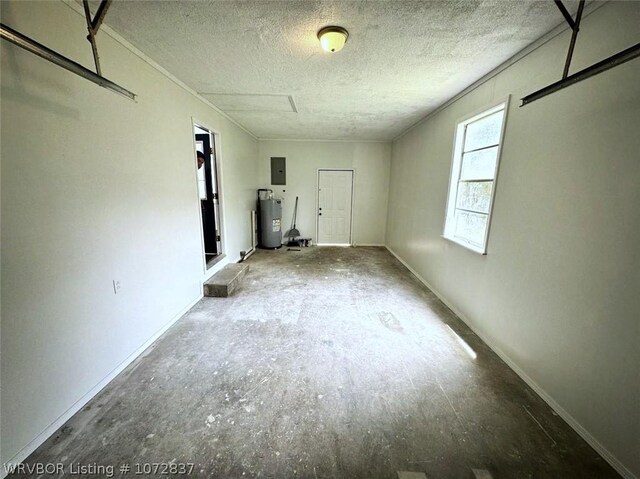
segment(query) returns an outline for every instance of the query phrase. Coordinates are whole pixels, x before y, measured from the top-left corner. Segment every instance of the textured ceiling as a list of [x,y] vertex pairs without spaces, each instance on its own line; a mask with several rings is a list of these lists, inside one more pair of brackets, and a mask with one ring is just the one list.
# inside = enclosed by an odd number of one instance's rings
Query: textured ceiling
[[[115,1],[108,13],[105,22],[142,51],[260,138],[341,139],[392,139],[441,104],[562,22],[560,12],[550,0],[369,1],[244,1],[229,0],[211,2]],[[351,34],[342,52],[330,55],[320,49],[315,32],[329,24],[344,26]],[[577,0],[564,0],[571,12],[575,11]]]

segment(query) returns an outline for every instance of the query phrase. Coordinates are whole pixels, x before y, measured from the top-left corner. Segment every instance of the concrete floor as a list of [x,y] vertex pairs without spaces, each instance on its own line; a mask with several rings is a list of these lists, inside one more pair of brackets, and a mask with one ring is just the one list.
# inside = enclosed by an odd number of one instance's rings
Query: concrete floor
[[221,478],[259,477],[266,478],[398,478],[397,471],[423,472],[429,478],[596,478],[619,477],[607,464],[442,303],[383,248],[322,248],[312,247],[299,252],[259,251],[248,260],[251,268],[240,290],[232,298],[205,298],[30,457],[28,461],[115,465],[141,463],[194,463],[193,475]]

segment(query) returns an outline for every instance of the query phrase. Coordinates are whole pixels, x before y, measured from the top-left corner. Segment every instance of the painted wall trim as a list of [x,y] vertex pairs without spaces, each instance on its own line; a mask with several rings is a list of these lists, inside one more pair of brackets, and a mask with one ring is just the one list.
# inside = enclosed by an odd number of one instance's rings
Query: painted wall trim
[[[423,123],[466,95],[470,93],[528,55],[541,47],[560,34],[569,29],[568,24],[563,19],[562,23],[550,31],[521,50],[506,61],[477,80],[454,96],[449,99],[395,137],[390,141],[395,142]],[[586,5],[582,18],[584,19],[608,2],[610,0],[594,0]],[[549,8],[554,8],[549,2]],[[559,71],[558,78],[561,76]]]
[[[52,435],[101,391],[127,367],[159,339],[166,331],[203,298],[202,291],[198,297],[193,300],[155,333],[151,337],[107,375],[54,421],[10,459],[7,464],[20,464],[25,460]],[[7,468],[2,465],[0,472],[0,479],[5,478],[8,473]]]
[[432,292],[459,318],[528,385],[573,429],[625,479],[638,479],[634,474],[593,436],[574,418],[565,410],[540,386],[506,354],[499,348],[486,336],[474,327],[471,321],[463,314],[448,300],[438,291],[434,288],[415,270],[400,256],[386,244],[386,249],[397,259],[421,282]]
[[[170,80],[183,89],[214,110],[245,132],[250,135],[253,139],[258,140],[257,136],[226,113],[200,95],[195,91],[137,48],[107,25],[103,24],[100,28],[101,33],[103,31],[124,47],[144,61],[146,63],[161,73]],[[84,12],[82,6],[74,0],[59,0],[63,3],[84,18]]]

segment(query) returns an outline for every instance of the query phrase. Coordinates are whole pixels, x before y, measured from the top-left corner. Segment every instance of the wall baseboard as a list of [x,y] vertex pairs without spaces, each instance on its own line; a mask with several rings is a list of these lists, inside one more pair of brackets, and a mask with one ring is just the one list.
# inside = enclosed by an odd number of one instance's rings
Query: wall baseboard
[[357,243],[352,246],[357,247],[386,247],[386,245],[382,244],[371,244]]
[[[9,460],[6,464],[20,464],[39,447],[74,415],[80,410],[103,389],[128,366],[136,359],[158,339],[177,321],[202,299],[202,293],[196,299],[192,301],[154,334],[144,343],[83,396]],[[0,473],[0,479],[6,478],[8,471],[3,464]]]
[[573,429],[625,479],[639,479],[630,470],[607,449],[573,417],[564,409],[539,385],[506,354],[499,348],[483,333],[477,329],[467,317],[463,314],[448,300],[438,291],[434,288],[415,270],[401,257],[387,245],[385,245],[386,249],[397,259],[432,292],[452,311],[494,352],[530,387]]

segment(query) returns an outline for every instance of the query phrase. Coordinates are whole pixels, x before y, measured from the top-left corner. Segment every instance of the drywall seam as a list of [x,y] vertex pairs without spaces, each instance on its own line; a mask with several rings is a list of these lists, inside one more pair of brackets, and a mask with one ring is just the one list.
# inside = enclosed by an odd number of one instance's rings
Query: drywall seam
[[[446,101],[422,118],[410,126],[391,140],[393,142],[398,140],[423,123],[463,97],[470,93],[485,83],[538,49],[560,34],[569,29],[568,24],[564,21],[553,29],[518,52],[506,61]],[[594,1],[586,6],[582,18],[583,19],[590,15],[610,0],[603,0],[601,1]]]
[[386,244],[386,249],[397,259],[421,282],[432,292],[459,318],[528,385],[575,431],[622,476],[626,479],[639,479],[635,475],[593,436],[574,418],[565,410],[540,386],[506,354],[499,348],[486,336],[480,331],[474,327],[470,320],[463,314],[439,292],[434,288],[415,270]]
[[275,141],[298,142],[317,142],[340,143],[392,143],[393,140],[389,139],[386,140],[368,139],[361,140],[357,139],[297,139],[275,138],[258,138],[259,141]]
[[[201,291],[199,296],[191,302],[155,333],[135,351],[130,355],[83,396],[78,400],[54,421],[10,459],[6,464],[20,464],[49,438],[53,434],[100,392],[128,366],[143,353],[171,327],[176,322],[204,297]],[[6,477],[8,472],[7,468],[3,465],[0,471],[0,479]]]
[[[146,63],[161,73],[170,80],[183,89],[214,110],[245,132],[251,136],[255,141],[259,139],[250,131],[223,111],[207,100],[156,62],[133,45],[107,25],[103,23],[100,29],[110,36],[124,47],[144,61]],[[84,18],[84,12],[79,4],[72,0],[59,0]]]

